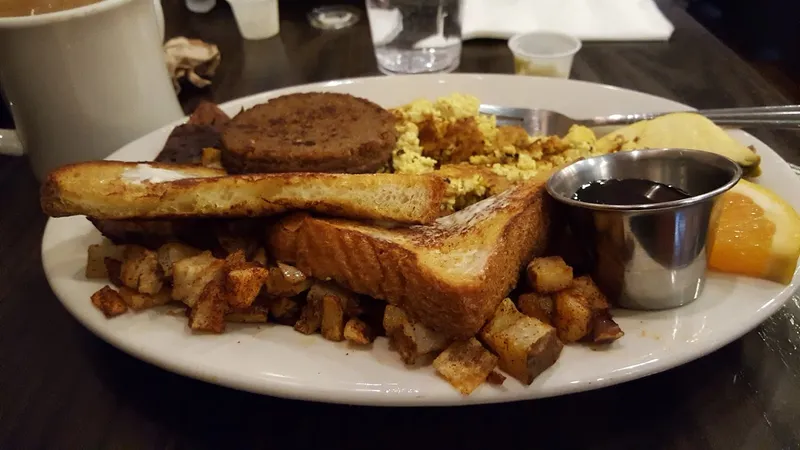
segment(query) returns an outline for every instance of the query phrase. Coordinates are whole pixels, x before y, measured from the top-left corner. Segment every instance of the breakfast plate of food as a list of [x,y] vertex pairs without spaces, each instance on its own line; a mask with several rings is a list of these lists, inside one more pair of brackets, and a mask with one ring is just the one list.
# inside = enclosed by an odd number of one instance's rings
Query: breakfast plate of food
[[[418,406],[492,403],[542,398],[604,387],[664,371],[712,352],[748,332],[778,310],[797,288],[796,264],[800,248],[800,180],[776,152],[746,132],[721,129],[682,104],[643,93],[580,81],[499,75],[450,74],[349,79],[285,88],[216,105],[203,104],[186,120],[162,128],[127,145],[103,161],[74,164],[54,170],[42,185],[41,206],[50,217],[42,241],[43,267],[53,291],[69,312],[96,335],[131,355],[174,372],[232,388],[288,398],[353,404]],[[718,197],[700,253],[709,269],[693,300],[684,306],[660,310],[625,309],[597,274],[588,248],[573,234],[563,211],[545,189],[552,175],[576,162],[597,161],[620,152],[665,148],[689,149],[723,156],[744,178]],[[499,126],[494,116],[478,114],[480,103],[552,109],[576,118],[635,112],[675,112],[614,130],[595,130],[575,125],[565,136],[530,136],[518,126]]]

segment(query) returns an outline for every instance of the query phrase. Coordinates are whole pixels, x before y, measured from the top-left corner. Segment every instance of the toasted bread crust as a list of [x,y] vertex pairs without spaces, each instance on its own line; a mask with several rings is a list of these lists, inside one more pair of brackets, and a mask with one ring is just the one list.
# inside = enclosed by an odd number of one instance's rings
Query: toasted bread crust
[[226,176],[224,171],[194,166],[180,166],[167,164],[143,163],[147,169],[162,169],[188,176],[202,177],[159,182],[125,180],[127,170],[138,170],[140,163],[100,161],[66,166],[51,173],[41,189],[41,207],[49,216],[85,215],[99,219],[140,219],[197,217],[258,217],[278,214],[288,210],[303,209],[341,217],[395,221],[405,223],[429,223],[439,215],[446,185],[439,177],[387,174],[322,174],[318,173],[262,174]]
[[222,162],[225,168],[232,173],[313,172],[366,173],[374,172],[388,163],[397,138],[394,115],[371,101],[346,94],[319,92],[284,95],[237,114],[225,128],[222,134],[223,151]]
[[522,187],[510,195],[508,206],[499,209],[496,214],[505,215],[490,227],[500,227],[493,242],[485,242],[489,247],[488,257],[478,273],[456,277],[444,274],[444,268],[432,265],[427,255],[433,252],[470,251],[474,245],[481,245],[482,236],[492,234],[483,229],[480,222],[467,227],[451,229],[449,234],[441,234],[434,225],[388,231],[383,230],[377,237],[369,232],[370,227],[340,220],[296,216],[277,223],[268,233],[269,246],[275,258],[293,263],[308,275],[322,279],[331,279],[356,292],[385,300],[404,309],[416,320],[453,338],[467,338],[475,335],[516,283],[522,267],[535,255],[541,254],[545,249],[549,232],[549,200],[541,185]]

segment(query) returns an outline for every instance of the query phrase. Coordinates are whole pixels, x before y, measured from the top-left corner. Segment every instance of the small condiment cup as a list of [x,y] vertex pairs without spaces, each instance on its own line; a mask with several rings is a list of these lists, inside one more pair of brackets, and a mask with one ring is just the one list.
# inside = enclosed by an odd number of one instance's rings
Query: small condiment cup
[[580,40],[570,35],[554,32],[538,31],[515,35],[508,41],[508,45],[514,57],[516,74],[560,78],[569,78],[574,57],[576,53],[580,50],[582,45]]
[[[710,152],[680,149],[654,149],[649,150],[624,151],[579,161],[556,172],[547,182],[547,192],[563,205],[573,237],[586,253],[588,268],[595,281],[614,303],[625,308],[648,310],[661,310],[685,305],[697,299],[703,288],[707,267],[706,239],[713,217],[713,207],[718,197],[737,183],[742,173],[740,166],[726,157]],[[589,203],[572,198],[581,187],[598,180],[632,178],[653,181],[683,190],[691,197],[667,202],[630,205]]]
[[276,35],[280,32],[278,0],[227,0],[230,5],[239,30],[243,38],[250,40],[256,40],[265,39]]

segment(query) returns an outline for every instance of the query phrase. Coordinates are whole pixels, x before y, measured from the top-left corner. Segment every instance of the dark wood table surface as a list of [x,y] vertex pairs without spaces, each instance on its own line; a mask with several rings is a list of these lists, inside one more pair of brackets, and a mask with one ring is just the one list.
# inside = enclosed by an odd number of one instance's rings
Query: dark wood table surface
[[[319,404],[263,397],[187,379],[139,361],[96,338],[69,315],[50,291],[41,268],[40,240],[46,219],[38,208],[38,187],[23,158],[0,157],[0,392],[0,449],[189,449],[290,448],[518,448],[669,449],[798,449],[800,444],[800,303],[795,297],[779,313],[742,338],[712,354],[665,373],[602,390],[537,401],[461,408],[387,409]],[[327,33],[310,28],[304,16],[310,5],[296,0],[281,4],[281,37],[260,41],[243,41],[239,36],[228,6],[222,3],[209,15],[193,15],[184,10],[180,0],[165,0],[168,35],[194,36],[219,45],[224,60],[210,90],[185,90],[180,97],[188,111],[202,97],[219,102],[262,91],[305,82],[377,74],[365,17],[355,28]],[[675,3],[666,0],[660,4],[677,29],[669,43],[588,43],[574,63],[573,77],[635,89],[702,107],[743,106],[786,103],[785,99],[752,69],[697,24]],[[503,41],[467,42],[459,71],[466,72],[511,72],[513,63]],[[786,133],[756,133],[789,161],[800,163],[798,134]]]

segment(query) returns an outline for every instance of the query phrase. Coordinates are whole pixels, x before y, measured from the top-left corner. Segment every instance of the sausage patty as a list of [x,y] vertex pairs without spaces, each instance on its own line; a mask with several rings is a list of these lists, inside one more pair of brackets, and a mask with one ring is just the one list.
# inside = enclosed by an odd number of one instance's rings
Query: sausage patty
[[222,164],[230,173],[285,172],[305,171],[316,172],[367,173],[377,171],[388,162],[397,139],[394,116],[390,112],[367,100],[346,94],[328,93],[299,93],[278,97],[237,114],[224,129],[222,135]]

